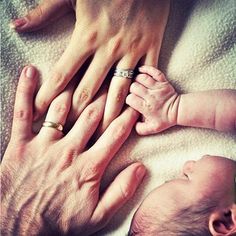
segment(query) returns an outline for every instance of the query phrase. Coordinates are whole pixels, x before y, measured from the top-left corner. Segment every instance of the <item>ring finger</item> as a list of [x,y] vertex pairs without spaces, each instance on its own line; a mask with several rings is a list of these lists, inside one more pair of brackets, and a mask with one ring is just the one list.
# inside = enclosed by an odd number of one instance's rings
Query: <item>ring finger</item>
[[67,117],[68,114],[70,110],[72,93],[73,93],[73,87],[71,83],[66,89],[65,91],[64,91],[53,100],[48,110],[45,121],[42,128],[41,129],[39,135],[44,138],[42,139],[45,141],[53,141],[59,139],[63,136],[63,133],[61,129],[65,124]]
[[[125,99],[129,91],[129,88],[132,81],[131,79],[123,77],[113,76],[110,83],[105,109],[103,121],[100,127],[99,128],[99,132],[103,132],[107,127],[120,113],[124,105],[125,101]],[[117,68],[122,69],[134,69],[138,63],[139,59],[138,57],[134,58],[128,55],[124,57],[123,57],[117,65]]]

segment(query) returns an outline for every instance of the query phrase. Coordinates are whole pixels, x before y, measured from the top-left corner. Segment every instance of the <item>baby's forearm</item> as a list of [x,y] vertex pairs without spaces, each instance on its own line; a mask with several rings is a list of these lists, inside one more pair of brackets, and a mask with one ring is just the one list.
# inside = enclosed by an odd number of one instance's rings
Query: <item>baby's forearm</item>
[[221,131],[236,131],[236,90],[211,90],[209,91],[199,92],[180,95],[178,110],[177,119],[177,125],[187,126],[200,127],[214,129]]

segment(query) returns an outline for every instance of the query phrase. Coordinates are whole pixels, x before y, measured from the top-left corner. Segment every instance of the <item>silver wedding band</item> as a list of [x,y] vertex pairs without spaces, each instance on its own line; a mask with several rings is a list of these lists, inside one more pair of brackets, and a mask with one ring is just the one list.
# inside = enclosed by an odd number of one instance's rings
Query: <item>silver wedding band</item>
[[63,131],[63,125],[62,124],[49,121],[44,121],[42,126],[44,127],[53,128],[61,132]]
[[114,74],[114,76],[119,77],[121,77],[131,79],[134,77],[134,70],[130,69],[124,69],[116,68]]

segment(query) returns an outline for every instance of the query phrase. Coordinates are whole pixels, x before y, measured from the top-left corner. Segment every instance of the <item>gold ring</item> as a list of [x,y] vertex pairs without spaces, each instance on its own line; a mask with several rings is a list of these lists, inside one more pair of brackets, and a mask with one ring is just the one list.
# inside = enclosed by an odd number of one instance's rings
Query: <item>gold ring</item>
[[63,130],[63,125],[62,124],[49,121],[44,121],[42,126],[45,127],[53,128],[57,130],[62,132]]

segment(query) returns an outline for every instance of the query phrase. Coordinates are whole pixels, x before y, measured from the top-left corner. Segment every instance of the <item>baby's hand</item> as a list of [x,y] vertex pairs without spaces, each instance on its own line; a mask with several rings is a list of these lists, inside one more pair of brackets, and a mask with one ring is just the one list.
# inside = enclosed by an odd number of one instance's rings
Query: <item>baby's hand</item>
[[177,121],[177,113],[179,101],[179,96],[171,84],[167,80],[164,74],[160,71],[153,67],[149,66],[143,66],[138,69],[141,73],[136,77],[135,82],[131,84],[130,91],[131,94],[127,95],[126,102],[127,104],[142,114],[142,122],[138,122],[136,125],[136,129],[137,133],[141,135],[145,135],[157,133],[162,131],[172,126],[176,125]]

